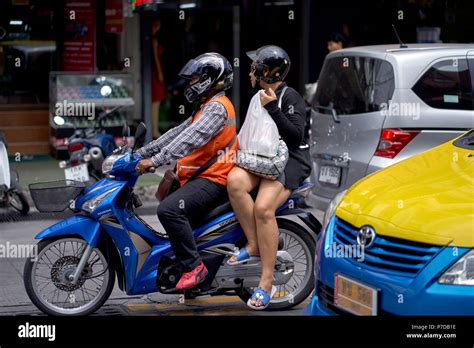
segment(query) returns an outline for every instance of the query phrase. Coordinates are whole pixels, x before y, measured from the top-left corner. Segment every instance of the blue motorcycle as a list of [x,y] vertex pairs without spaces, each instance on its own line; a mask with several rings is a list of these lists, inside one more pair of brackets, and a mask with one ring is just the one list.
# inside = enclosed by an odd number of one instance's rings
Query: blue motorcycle
[[[37,235],[35,239],[40,239],[37,257],[26,261],[24,272],[25,287],[31,301],[43,312],[52,315],[87,315],[99,309],[109,297],[117,277],[119,288],[130,296],[158,292],[166,294],[183,294],[175,288],[182,272],[175,258],[166,232],[156,231],[136,214],[135,209],[141,205],[139,198],[132,192],[138,176],[134,169],[139,159],[133,151],[143,143],[146,129],[142,122],[137,129],[135,147],[123,146],[114,151],[103,163],[103,172],[106,177],[88,188],[82,183],[67,181],[61,185],[48,183],[38,184],[30,189],[37,207],[51,211],[69,206],[76,214],[46,229]],[[185,296],[194,297],[206,295],[239,295],[245,303],[258,285],[262,267],[258,259],[239,265],[227,265],[227,260],[247,241],[229,202],[210,210],[193,232],[200,254],[209,272],[204,282],[185,292]],[[313,290],[314,272],[315,240],[322,226],[313,215],[295,206],[313,184],[307,183],[298,188],[276,212],[280,235],[273,283],[279,289],[270,304],[269,309],[285,309],[297,305],[307,298]]]

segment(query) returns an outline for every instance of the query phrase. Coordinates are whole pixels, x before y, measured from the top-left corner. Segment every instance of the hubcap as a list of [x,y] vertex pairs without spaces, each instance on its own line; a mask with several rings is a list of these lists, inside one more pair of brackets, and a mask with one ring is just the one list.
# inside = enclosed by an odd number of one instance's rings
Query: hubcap
[[273,303],[281,303],[287,301],[291,303],[296,296],[303,291],[311,277],[312,270],[313,270],[311,253],[309,248],[300,236],[290,230],[280,229],[280,235],[283,240],[283,249],[291,255],[293,264],[293,275],[289,281],[285,284],[279,285],[277,287],[277,291],[271,301]]
[[[271,303],[282,303],[287,302],[292,303],[295,297],[299,295],[306,287],[311,278],[313,270],[312,258],[310,250],[302,238],[297,234],[290,230],[280,228],[279,231],[280,235],[279,240],[279,249],[288,252],[290,255],[292,260],[280,265],[279,272],[292,272],[292,276],[287,283],[280,285],[276,285],[277,291],[271,300]],[[256,288],[250,288],[250,292],[253,293]]]
[[[61,258],[56,261],[51,269],[51,279],[55,286],[60,290],[69,292],[74,291],[82,287],[86,280],[84,276],[84,272],[75,284],[72,284],[71,279],[80,260],[78,257],[70,256],[66,256]],[[87,271],[87,265],[85,269]]]

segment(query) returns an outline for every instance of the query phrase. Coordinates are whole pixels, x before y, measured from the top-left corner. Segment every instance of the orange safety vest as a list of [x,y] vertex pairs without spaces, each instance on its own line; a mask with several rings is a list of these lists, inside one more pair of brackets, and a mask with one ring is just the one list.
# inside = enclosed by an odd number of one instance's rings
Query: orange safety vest
[[223,147],[230,143],[233,137],[236,136],[236,123],[235,110],[230,100],[225,95],[211,99],[200,107],[200,110],[192,117],[192,122],[197,121],[201,115],[205,105],[212,102],[219,102],[226,108],[227,118],[224,128],[205,145],[195,150],[190,154],[178,160],[176,168],[181,186],[183,186],[193,174],[219,151],[226,151],[208,169],[199,175],[199,177],[208,179],[212,181],[223,185],[227,185],[227,176],[234,166],[235,162],[236,152],[238,148],[238,142],[236,138],[229,150]]

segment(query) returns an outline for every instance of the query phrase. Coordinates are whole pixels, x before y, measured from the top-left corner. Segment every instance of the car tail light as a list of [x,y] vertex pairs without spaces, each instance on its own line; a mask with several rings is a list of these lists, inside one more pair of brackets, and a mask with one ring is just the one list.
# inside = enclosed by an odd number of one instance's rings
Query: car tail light
[[390,129],[382,129],[381,136],[379,143],[374,155],[387,158],[393,158],[415,137],[420,133],[420,131],[414,130]]
[[68,151],[73,152],[79,150],[81,150],[83,148],[83,144],[81,143],[76,143],[68,145]]

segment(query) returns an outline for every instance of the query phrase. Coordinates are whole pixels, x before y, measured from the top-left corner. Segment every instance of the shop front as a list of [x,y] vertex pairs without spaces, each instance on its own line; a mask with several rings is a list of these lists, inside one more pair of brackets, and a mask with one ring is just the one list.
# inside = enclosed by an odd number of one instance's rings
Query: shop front
[[[136,21],[129,17],[131,13],[128,2],[121,0],[80,0],[76,1],[68,0],[59,1],[49,0],[13,0],[0,2],[0,129],[6,134],[9,155],[23,156],[53,154],[61,157],[66,155],[67,139],[74,131],[98,126],[97,117],[102,113],[113,109],[101,125],[107,133],[113,134],[119,140],[124,122],[131,124],[136,114],[135,92],[136,79],[139,78],[138,48],[134,44],[137,40],[125,40],[124,31],[129,27],[137,27]],[[113,92],[106,96],[99,93],[102,85],[110,85]]]
[[4,132],[9,143],[8,151],[10,155],[17,153],[26,154],[36,154],[49,153],[49,90],[48,86],[49,71],[57,69],[58,35],[59,24],[56,17],[50,14],[59,12],[57,2],[51,1],[1,1],[0,6],[0,128]]
[[[346,46],[397,43],[391,24],[395,25],[403,42],[474,42],[474,28],[468,14],[474,10],[472,2],[462,0],[404,1],[363,1],[356,4],[347,0],[141,0],[6,0],[0,2],[0,128],[7,136],[9,154],[32,155],[54,153],[66,149],[65,139],[77,129],[83,129],[95,125],[91,115],[62,114],[58,111],[63,105],[93,104],[94,116],[118,106],[104,124],[106,130],[119,138],[121,127],[126,120],[131,126],[142,120],[148,125],[148,141],[183,121],[194,109],[183,97],[184,84],[177,73],[189,59],[205,52],[216,51],[227,57],[234,67],[234,85],[229,94],[237,110],[238,126],[242,124],[252,93],[248,79],[250,61],[245,52],[267,44],[279,45],[289,53],[292,63],[287,83],[304,94],[306,83],[316,82],[327,52],[327,39],[333,31],[346,35]],[[106,98],[100,94],[100,86],[109,83],[115,92]],[[55,116],[62,116],[61,125],[54,121]]]
[[[292,60],[292,65],[288,80],[289,84],[302,91],[306,72],[306,33],[308,1],[289,0],[284,1],[220,0],[137,0],[131,2],[135,13],[140,16],[141,26],[143,113],[145,120],[149,120],[148,127],[153,127],[152,118],[158,118],[158,126],[160,133],[178,124],[191,114],[193,106],[187,103],[183,95],[184,83],[177,75],[188,60],[206,52],[217,52],[223,55],[234,65],[234,80],[233,87],[228,93],[237,111],[238,127],[242,124],[245,117],[247,107],[254,92],[250,89],[249,76],[250,60],[245,53],[267,44],[279,45],[287,50]],[[162,78],[165,92],[158,100],[153,96],[156,85],[154,74],[159,75],[159,70],[163,71]]]

